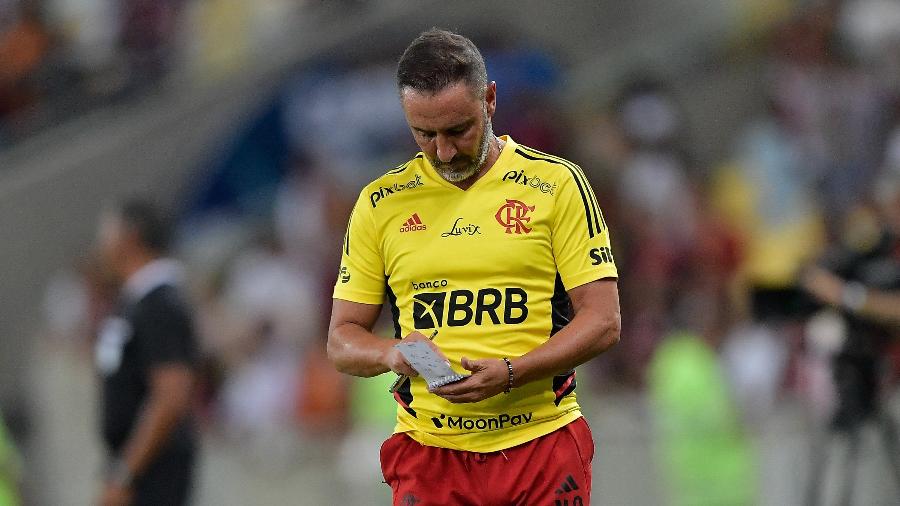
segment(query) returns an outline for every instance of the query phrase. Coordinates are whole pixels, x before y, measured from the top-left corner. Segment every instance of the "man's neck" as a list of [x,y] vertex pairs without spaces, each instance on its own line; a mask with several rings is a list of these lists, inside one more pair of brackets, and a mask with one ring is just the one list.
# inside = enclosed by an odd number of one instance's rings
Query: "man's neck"
[[491,134],[491,138],[489,141],[489,146],[488,155],[479,171],[474,174],[470,177],[462,181],[451,183],[463,190],[467,190],[470,187],[485,174],[489,171],[491,167],[495,164],[498,159],[504,145],[505,145],[505,141],[500,140],[497,136]]

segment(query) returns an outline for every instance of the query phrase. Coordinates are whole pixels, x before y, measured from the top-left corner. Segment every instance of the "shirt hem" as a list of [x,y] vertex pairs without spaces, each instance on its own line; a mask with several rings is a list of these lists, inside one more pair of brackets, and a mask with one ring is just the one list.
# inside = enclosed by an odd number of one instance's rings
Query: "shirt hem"
[[616,268],[609,268],[601,270],[594,270],[562,279],[563,283],[567,290],[598,280],[608,278],[618,278],[618,274]]

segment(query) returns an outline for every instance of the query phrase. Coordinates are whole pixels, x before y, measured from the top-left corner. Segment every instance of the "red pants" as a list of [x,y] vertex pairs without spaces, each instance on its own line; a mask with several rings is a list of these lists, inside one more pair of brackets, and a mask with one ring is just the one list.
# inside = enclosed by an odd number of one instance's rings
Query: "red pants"
[[514,505],[581,506],[590,504],[591,470],[594,448],[590,429],[584,418],[580,418],[551,433],[526,443],[499,452],[481,453],[453,450],[422,445],[405,434],[393,434],[381,447],[382,470],[386,483],[392,487],[394,506],[503,506]]

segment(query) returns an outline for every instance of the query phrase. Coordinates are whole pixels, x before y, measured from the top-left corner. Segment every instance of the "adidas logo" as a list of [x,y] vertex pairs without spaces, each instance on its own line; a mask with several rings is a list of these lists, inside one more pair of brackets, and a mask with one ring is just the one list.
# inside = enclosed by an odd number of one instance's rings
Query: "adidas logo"
[[422,222],[417,213],[414,213],[410,218],[406,220],[402,227],[400,228],[400,232],[409,232],[413,231],[426,230],[427,227]]
[[571,492],[579,489],[578,485],[577,485],[572,476],[573,475],[568,475],[562,484],[560,488],[555,491],[556,495],[561,495],[565,493]]

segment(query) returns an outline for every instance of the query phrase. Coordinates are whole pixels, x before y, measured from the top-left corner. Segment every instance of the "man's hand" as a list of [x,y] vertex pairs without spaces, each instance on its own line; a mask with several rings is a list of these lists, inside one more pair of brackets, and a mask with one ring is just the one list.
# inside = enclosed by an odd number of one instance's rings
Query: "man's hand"
[[131,504],[132,500],[132,489],[111,482],[105,484],[101,497],[98,502],[98,506],[127,506]]
[[465,379],[432,390],[433,393],[453,403],[471,403],[480,401],[494,396],[505,391],[509,380],[509,373],[505,362],[501,359],[491,359],[473,360],[463,357],[461,363],[463,368],[473,373]]
[[[384,351],[381,361],[384,366],[389,368],[396,373],[412,377],[418,376],[418,372],[412,368],[400,351],[394,346],[398,343],[394,343]],[[424,335],[419,332],[415,331],[405,337],[401,342],[424,341],[430,345],[440,356],[446,359],[446,357],[440,349]]]
[[815,266],[807,269],[801,279],[801,286],[809,293],[820,301],[833,306],[840,306],[843,292],[845,284],[844,280],[826,270]]

